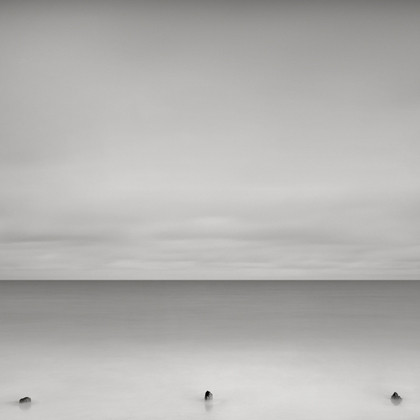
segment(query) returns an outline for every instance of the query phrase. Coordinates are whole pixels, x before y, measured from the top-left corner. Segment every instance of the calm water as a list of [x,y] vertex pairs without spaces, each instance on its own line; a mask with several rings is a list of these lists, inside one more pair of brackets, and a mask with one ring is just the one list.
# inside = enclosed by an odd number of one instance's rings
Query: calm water
[[[336,420],[357,419],[420,419],[420,283],[412,282],[88,282],[0,282],[0,419],[76,420],[139,419],[209,420],[302,419]],[[401,406],[393,406],[388,399],[395,390],[405,398]],[[22,396],[32,396],[33,404],[25,410],[15,403]],[[204,405],[203,396],[207,388],[215,394],[213,404]]]

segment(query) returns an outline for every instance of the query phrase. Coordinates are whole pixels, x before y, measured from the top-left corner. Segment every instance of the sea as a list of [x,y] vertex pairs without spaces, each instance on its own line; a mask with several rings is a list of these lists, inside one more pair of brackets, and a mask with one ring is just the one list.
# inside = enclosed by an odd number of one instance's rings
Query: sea
[[[11,420],[336,420],[420,420],[420,283],[400,281],[280,281],[59,281],[3,282],[0,286],[0,419]],[[396,391],[403,399],[400,405],[391,404],[390,395]],[[19,399],[28,396],[33,400],[31,404],[18,404]],[[204,393],[208,390],[213,393],[213,401],[204,401]]]

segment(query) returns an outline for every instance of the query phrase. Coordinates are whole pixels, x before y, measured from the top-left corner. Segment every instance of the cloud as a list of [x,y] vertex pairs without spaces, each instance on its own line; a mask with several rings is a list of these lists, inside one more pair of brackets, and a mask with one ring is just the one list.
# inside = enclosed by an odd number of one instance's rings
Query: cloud
[[[96,198],[75,207],[60,206],[45,214],[41,211],[28,222],[26,213],[12,213],[4,224],[2,239],[2,276],[32,277],[83,278],[248,278],[258,279],[363,278],[412,278],[418,275],[418,265],[415,257],[418,253],[417,236],[411,227],[418,225],[414,202],[405,195],[366,197],[326,192],[315,194],[312,190],[276,195],[271,191],[255,193],[250,200],[249,190],[227,195],[225,191],[208,191],[201,197],[197,191],[138,195],[103,201]],[[145,201],[153,211],[143,211]]]
[[3,233],[1,242],[4,244],[14,245],[23,244],[43,244],[56,246],[62,244],[72,244],[80,246],[101,243],[108,241],[115,240],[115,237],[105,233],[82,231],[84,232],[66,231],[58,231],[54,229],[47,232],[40,232],[16,231]]
[[407,98],[408,87],[416,85],[420,62],[409,46],[420,42],[415,4],[365,3],[338,2],[336,9],[320,3],[270,2],[247,4],[168,2],[115,3],[57,2],[54,7],[41,0],[2,3],[0,37],[5,65],[0,70],[4,86],[0,100],[0,247],[0,277],[179,278],[185,277],[250,278],[376,277],[394,275],[410,278],[419,274],[415,261],[419,232],[419,149],[415,98]]

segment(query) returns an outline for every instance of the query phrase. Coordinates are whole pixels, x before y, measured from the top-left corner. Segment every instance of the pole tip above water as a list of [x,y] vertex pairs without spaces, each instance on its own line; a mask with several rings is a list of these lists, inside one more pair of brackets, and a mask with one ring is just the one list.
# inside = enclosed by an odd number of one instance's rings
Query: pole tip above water
[[212,400],[213,398],[213,394],[209,391],[207,390],[205,393],[204,399],[207,400]]
[[396,392],[394,392],[391,396],[390,398],[393,404],[396,405],[400,404],[402,401],[402,397]]

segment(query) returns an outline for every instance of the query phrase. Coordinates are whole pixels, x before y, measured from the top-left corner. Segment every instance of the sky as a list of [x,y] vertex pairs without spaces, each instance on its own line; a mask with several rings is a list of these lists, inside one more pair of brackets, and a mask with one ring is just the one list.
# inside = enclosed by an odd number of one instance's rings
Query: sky
[[321,1],[158,0],[154,1],[2,0],[0,10],[0,279],[420,279],[420,80],[420,27],[419,22],[420,2],[407,0]]

